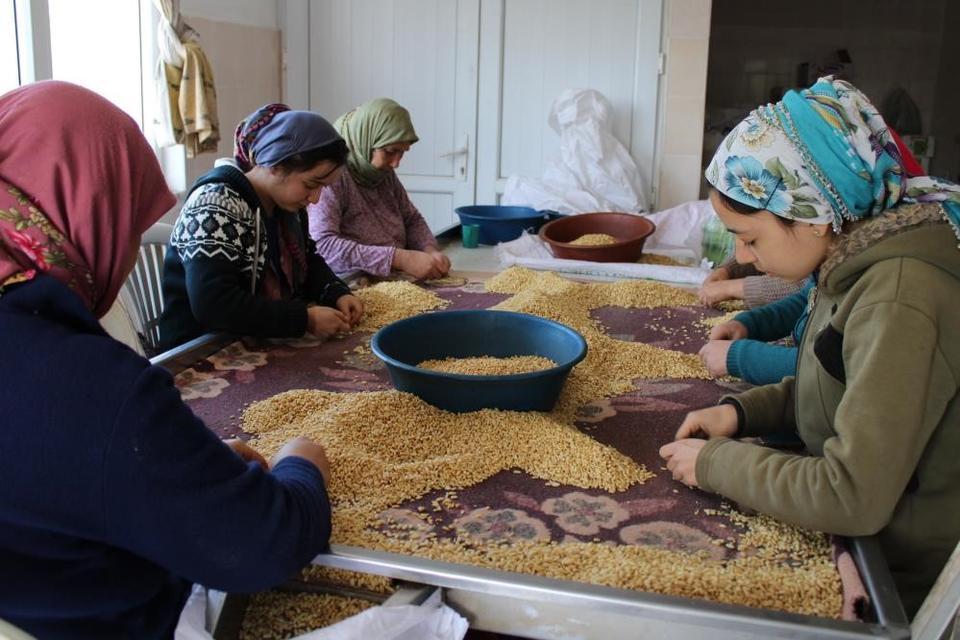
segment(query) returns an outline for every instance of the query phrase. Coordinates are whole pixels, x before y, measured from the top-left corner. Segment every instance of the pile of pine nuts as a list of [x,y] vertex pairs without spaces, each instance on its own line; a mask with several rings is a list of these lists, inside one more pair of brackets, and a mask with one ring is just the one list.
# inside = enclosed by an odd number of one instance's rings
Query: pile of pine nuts
[[556,366],[556,362],[547,358],[539,356],[512,356],[503,358],[486,356],[488,357],[449,358],[422,361],[417,366],[421,368],[440,372],[464,375],[492,375],[496,376],[511,375],[547,370]]
[[601,233],[588,233],[580,236],[568,244],[579,246],[601,246],[610,245],[619,241],[612,235]]
[[[487,290],[512,295],[494,308],[530,313],[556,320],[578,330],[588,342],[588,357],[572,371],[556,408],[550,413],[487,410],[465,414],[450,414],[402,392],[341,393],[295,389],[250,406],[244,414],[244,430],[256,437],[250,442],[269,458],[287,439],[304,434],[325,446],[331,461],[330,495],[334,505],[333,542],[517,572],[834,618],[841,611],[841,589],[827,537],[759,516],[748,516],[729,508],[716,513],[731,530],[730,536],[711,539],[721,555],[645,545],[550,541],[508,544],[484,543],[475,539],[437,535],[434,510],[441,515],[456,506],[455,491],[478,483],[503,470],[521,470],[554,486],[559,484],[614,493],[645,482],[654,473],[575,428],[577,409],[590,402],[628,392],[636,378],[707,378],[697,356],[610,338],[590,312],[601,306],[648,308],[697,304],[696,294],[653,282],[578,283],[552,274],[513,268],[488,281]],[[412,296],[410,288],[381,286],[373,304],[376,322],[409,314],[412,307],[438,308],[443,300]],[[432,512],[421,508],[416,522],[399,525],[381,513],[437,490],[448,492],[434,501]]]
[[378,603],[363,599],[330,594],[298,593],[267,591],[253,595],[244,616],[239,635],[240,640],[283,640],[334,624],[376,605]]

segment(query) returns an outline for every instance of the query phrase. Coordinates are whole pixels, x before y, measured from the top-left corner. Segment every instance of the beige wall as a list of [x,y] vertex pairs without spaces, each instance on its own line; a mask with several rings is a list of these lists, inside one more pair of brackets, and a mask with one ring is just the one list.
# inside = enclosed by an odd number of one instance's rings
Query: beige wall
[[186,20],[200,35],[202,44],[213,68],[217,94],[221,141],[216,154],[209,153],[187,160],[186,183],[188,187],[196,178],[212,168],[215,158],[232,156],[234,130],[239,121],[264,103],[281,102],[281,72],[280,31],[275,28],[248,26],[186,16]]
[[664,10],[664,23],[663,50],[666,55],[666,65],[663,79],[659,144],[660,156],[657,184],[657,209],[665,209],[699,197],[702,170],[701,163],[706,95],[706,82],[710,33],[711,0],[666,0]]
[[[239,121],[261,105],[281,101],[281,63],[280,32],[278,28],[267,26],[250,26],[184,15],[184,20],[200,33],[201,42],[212,66],[218,102],[218,114],[220,125],[220,142],[216,153],[205,153],[195,158],[185,160],[185,175],[183,183],[188,190],[196,178],[213,168],[214,161],[219,157],[232,157],[234,129]],[[184,156],[183,147],[173,147],[163,152],[169,158],[175,154],[181,159],[168,163],[168,170],[175,171]],[[178,193],[178,204],[162,217],[162,221],[173,224],[179,212],[185,193]]]

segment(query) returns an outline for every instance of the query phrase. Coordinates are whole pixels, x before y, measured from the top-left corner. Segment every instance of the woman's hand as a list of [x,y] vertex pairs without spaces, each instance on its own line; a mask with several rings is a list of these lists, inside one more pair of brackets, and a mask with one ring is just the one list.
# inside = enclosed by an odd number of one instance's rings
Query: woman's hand
[[706,442],[698,439],[683,439],[660,447],[659,454],[666,462],[667,469],[671,472],[674,479],[690,487],[699,487],[696,476],[696,464],[699,454]]
[[257,462],[265,471],[269,468],[266,460],[261,454],[251,447],[245,442],[237,438],[231,438],[224,441],[238,456],[246,462]]
[[675,436],[675,441],[660,448],[659,455],[666,461],[667,469],[671,471],[673,478],[688,486],[695,487],[699,486],[696,476],[696,461],[705,443],[700,437],[714,438],[734,436],[738,430],[738,415],[735,406],[724,404],[688,413]]
[[425,252],[412,250],[401,249],[397,249],[395,253],[394,262],[393,266],[419,280],[440,278],[443,275],[437,263],[431,255]]
[[348,316],[339,310],[324,306],[312,306],[307,309],[308,318],[307,323],[307,331],[312,334],[318,337],[328,337],[340,332],[348,331],[351,327]]
[[704,283],[699,291],[699,298],[702,305],[712,307],[723,301],[733,299],[742,299],[744,296],[744,279],[709,281],[709,277]]
[[725,267],[722,266],[715,269],[707,276],[703,282],[704,285],[713,282],[728,280],[730,277],[730,271]]
[[356,325],[360,320],[364,311],[364,306],[362,301],[357,297],[351,294],[345,294],[336,300],[336,308],[346,316],[351,327]]
[[330,463],[322,446],[305,437],[298,437],[287,442],[283,446],[274,456],[271,461],[271,467],[275,466],[283,459],[289,457],[299,457],[305,459],[313,464],[320,472],[323,477],[325,483],[329,485],[330,471]]
[[441,273],[441,277],[445,276],[448,274],[451,267],[451,262],[447,256],[437,249],[429,248],[424,251],[433,258],[434,263]]
[[742,322],[735,320],[730,320],[712,328],[709,334],[709,340],[736,340],[748,338],[748,329]]
[[732,437],[738,432],[738,416],[736,408],[728,403],[715,406],[706,408],[688,413],[675,435],[675,440],[703,437],[711,438]]
[[710,375],[715,378],[724,376],[728,374],[727,365],[727,357],[732,341],[724,340],[710,340],[699,351],[698,356]]

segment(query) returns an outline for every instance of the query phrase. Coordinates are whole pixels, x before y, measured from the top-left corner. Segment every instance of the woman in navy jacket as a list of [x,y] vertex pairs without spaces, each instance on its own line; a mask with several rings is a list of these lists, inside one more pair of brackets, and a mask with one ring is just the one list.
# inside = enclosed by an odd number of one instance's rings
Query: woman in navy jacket
[[41,638],[171,637],[192,582],[232,592],[267,588],[290,576],[328,545],[330,510],[324,482],[329,467],[322,448],[304,439],[292,440],[274,459],[271,467],[247,445],[222,443],[183,403],[170,375],[106,335],[96,320],[108,310],[135,260],[140,235],[174,204],[155,158],[135,123],[108,101],[75,85],[50,81],[22,87],[0,97],[0,408],[0,617]]

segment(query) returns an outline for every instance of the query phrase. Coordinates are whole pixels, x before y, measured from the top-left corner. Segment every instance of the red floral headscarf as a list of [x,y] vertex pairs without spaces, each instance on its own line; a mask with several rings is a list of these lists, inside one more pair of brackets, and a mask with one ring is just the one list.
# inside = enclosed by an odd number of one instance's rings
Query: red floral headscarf
[[154,154],[135,122],[108,100],[84,88],[64,82],[44,81],[16,89],[0,97],[0,291],[11,284],[31,279],[42,271],[68,284],[98,317],[102,317],[113,303],[123,283],[132,239],[139,236],[175,204]]

